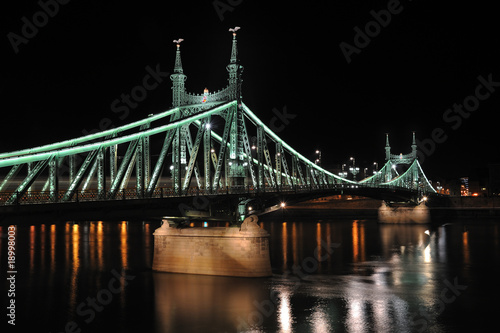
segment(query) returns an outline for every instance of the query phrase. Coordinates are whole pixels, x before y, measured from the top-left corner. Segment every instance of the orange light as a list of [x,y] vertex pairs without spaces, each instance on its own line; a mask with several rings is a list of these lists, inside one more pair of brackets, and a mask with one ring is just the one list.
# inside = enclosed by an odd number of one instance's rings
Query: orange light
[[472,196],[476,197],[480,195],[478,193],[474,193],[473,192]]

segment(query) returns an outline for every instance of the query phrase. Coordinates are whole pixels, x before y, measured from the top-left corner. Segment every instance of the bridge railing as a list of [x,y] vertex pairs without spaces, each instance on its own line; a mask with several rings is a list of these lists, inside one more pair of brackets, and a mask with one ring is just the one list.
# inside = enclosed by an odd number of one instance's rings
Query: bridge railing
[[206,191],[205,189],[197,187],[191,187],[181,193],[176,193],[172,187],[162,187],[156,188],[150,196],[145,197],[144,193],[140,193],[134,188],[123,189],[111,196],[109,192],[92,189],[88,189],[84,191],[77,191],[70,200],[64,200],[65,191],[58,191],[54,193],[47,191],[28,191],[21,196],[15,192],[0,192],[0,206],[11,205],[20,205],[43,204],[73,202],[109,201],[122,200],[155,199],[181,197],[204,196],[216,196],[242,194],[243,195],[256,195],[264,193],[281,193],[285,194],[296,193],[302,193],[324,191],[339,191],[348,190],[349,192],[367,189],[404,190],[408,191],[408,189],[395,186],[379,184],[375,186],[368,184],[322,184],[314,185],[285,185],[277,187],[266,187],[260,190],[252,185],[244,186],[221,187],[214,191]]

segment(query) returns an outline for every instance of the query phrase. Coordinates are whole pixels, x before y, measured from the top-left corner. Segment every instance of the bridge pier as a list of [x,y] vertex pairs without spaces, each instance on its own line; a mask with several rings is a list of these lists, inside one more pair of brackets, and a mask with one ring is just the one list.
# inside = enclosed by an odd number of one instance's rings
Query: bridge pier
[[383,201],[378,211],[379,223],[401,224],[423,224],[430,223],[430,215],[429,208],[423,202],[418,205],[408,204],[404,205],[402,204],[394,205],[390,205]]
[[166,221],[154,233],[154,247],[153,270],[166,272],[211,275],[246,277],[263,277],[272,275],[269,251],[269,234],[257,225],[258,218],[253,215],[246,218],[240,227],[201,227],[177,228]]

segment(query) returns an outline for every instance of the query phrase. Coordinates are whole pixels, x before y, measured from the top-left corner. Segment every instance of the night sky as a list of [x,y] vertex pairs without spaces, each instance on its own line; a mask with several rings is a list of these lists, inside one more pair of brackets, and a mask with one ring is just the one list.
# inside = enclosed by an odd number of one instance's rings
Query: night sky
[[[272,110],[287,111],[289,123],[277,134],[304,155],[313,159],[315,149],[322,149],[323,165],[345,164],[352,155],[362,168],[384,160],[385,133],[389,132],[393,153],[409,153],[411,143],[411,131],[415,131],[426,152],[423,167],[430,179],[461,177],[475,173],[474,169],[500,162],[498,132],[500,97],[499,44],[500,20],[492,2],[482,6],[476,2],[440,4],[425,0],[377,1],[328,1],[276,2],[244,0],[139,2],[72,0],[55,8],[53,0],[46,0],[51,15],[36,14],[42,10],[40,3],[33,1],[11,1],[2,6],[0,91],[2,107],[0,151],[5,152],[77,137],[100,126],[102,119],[109,119],[112,126],[119,126],[172,107],[171,82],[168,76],[126,115],[112,111],[111,103],[141,83],[149,68],[169,72],[173,70],[175,51],[173,39],[182,38],[182,58],[188,92],[201,93],[206,86],[211,92],[225,87],[232,37],[229,28],[240,25],[238,35],[239,57],[244,68],[243,101],[267,124],[275,115]],[[40,24],[37,33],[21,42],[12,35],[21,37],[26,20],[33,24],[34,15]],[[454,105],[465,104],[474,111],[453,111]],[[350,52],[347,58],[340,47],[343,41]]]

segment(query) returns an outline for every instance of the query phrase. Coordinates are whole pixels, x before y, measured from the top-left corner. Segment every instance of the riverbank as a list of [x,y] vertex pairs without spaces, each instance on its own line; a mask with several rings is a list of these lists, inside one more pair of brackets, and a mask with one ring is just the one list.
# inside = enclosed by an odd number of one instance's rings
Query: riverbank
[[[300,217],[323,218],[337,218],[376,219],[378,216],[378,210],[382,204],[382,200],[378,200],[362,197],[340,196],[336,195],[286,206],[284,209],[272,213],[273,217],[281,216],[285,217],[289,216]],[[483,218],[500,217],[500,197],[444,197],[437,200],[431,200],[428,204],[432,218]]]

